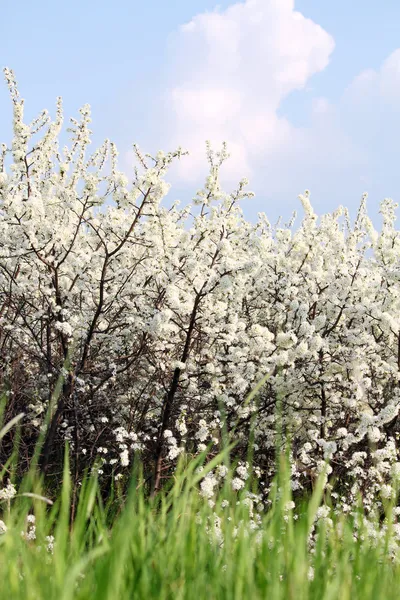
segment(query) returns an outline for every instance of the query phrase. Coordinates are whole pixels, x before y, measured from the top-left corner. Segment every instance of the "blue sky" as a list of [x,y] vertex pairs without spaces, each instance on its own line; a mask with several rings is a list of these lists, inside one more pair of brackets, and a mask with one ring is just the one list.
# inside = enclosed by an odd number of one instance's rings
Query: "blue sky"
[[[369,191],[368,209],[375,221],[380,200],[389,196],[400,202],[400,176],[398,142],[400,138],[400,51],[400,2],[391,0],[380,3],[373,0],[296,0],[250,0],[239,2],[202,0],[136,1],[71,0],[67,3],[22,0],[17,3],[5,0],[0,25],[0,63],[15,70],[29,119],[44,107],[54,113],[55,96],[63,95],[66,117],[74,116],[81,105],[90,102],[93,113],[94,144],[108,136],[118,144],[122,169],[129,173],[132,164],[131,145],[136,141],[144,151],[171,150],[181,144],[192,153],[171,171],[171,199],[190,200],[207,173],[204,142],[208,137],[216,145],[225,138],[233,155],[223,172],[222,181],[229,192],[243,175],[249,176],[251,189],[256,192],[256,198],[243,205],[246,216],[252,220],[258,211],[265,211],[274,221],[281,213],[285,219],[300,205],[296,196],[308,187],[317,214],[335,209],[340,203],[348,206],[354,216],[363,191]],[[0,86],[0,141],[10,140],[11,106],[5,85]]]

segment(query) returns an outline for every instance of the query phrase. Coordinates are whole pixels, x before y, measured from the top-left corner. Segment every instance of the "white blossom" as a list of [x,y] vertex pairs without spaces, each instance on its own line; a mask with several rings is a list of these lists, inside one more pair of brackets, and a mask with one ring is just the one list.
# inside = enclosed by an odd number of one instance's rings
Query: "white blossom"
[[243,480],[237,477],[235,477],[232,481],[232,489],[236,491],[241,489],[244,487],[245,483]]

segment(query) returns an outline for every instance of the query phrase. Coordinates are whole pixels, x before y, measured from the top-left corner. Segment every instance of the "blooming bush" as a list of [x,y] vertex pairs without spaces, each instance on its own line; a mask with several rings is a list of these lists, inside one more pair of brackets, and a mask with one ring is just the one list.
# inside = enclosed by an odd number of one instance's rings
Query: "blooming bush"
[[[210,174],[190,205],[161,204],[170,187],[164,178],[171,163],[186,154],[181,150],[149,156],[134,146],[137,163],[131,180],[118,170],[116,146],[108,140],[90,155],[90,108],[86,105],[80,111],[80,118],[71,120],[69,147],[58,147],[64,117],[60,98],[54,122],[45,110],[31,124],[24,123],[23,106],[12,70],[4,70],[14,108],[14,137],[10,146],[2,144],[0,155],[0,383],[7,398],[7,417],[26,412],[22,441],[28,458],[47,415],[49,419],[41,460],[43,471],[60,464],[63,442],[69,441],[76,477],[96,463],[100,475],[121,477],[137,453],[156,492],[184,453],[213,455],[222,448],[225,433],[236,441],[235,458],[246,461],[249,439],[259,479],[267,491],[274,473],[277,448],[290,444],[292,490],[308,490],[329,461],[326,484],[338,506],[346,510],[360,494],[367,510],[394,496],[393,484],[400,476],[400,461],[398,448],[400,395],[400,236],[394,225],[396,204],[388,198],[381,203],[382,227],[378,233],[366,213],[364,195],[354,225],[344,207],[317,219],[307,192],[300,196],[304,214],[300,225],[271,225],[263,212],[254,224],[243,219],[241,201],[252,196],[244,179],[230,195],[220,190],[219,171],[228,154],[225,146],[216,153],[207,145]],[[200,488],[209,500],[222,475],[209,474]],[[243,468],[233,474],[232,487],[240,491],[246,478]],[[267,373],[271,375],[255,396],[248,394]]]

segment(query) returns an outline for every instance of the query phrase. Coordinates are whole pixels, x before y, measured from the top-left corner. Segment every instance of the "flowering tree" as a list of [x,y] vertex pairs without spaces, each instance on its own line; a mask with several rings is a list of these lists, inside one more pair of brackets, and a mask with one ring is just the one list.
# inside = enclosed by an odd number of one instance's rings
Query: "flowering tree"
[[[391,477],[400,477],[397,446],[398,434],[400,355],[399,235],[394,226],[396,205],[390,200],[382,202],[383,227],[378,234],[366,214],[364,196],[354,226],[342,207],[318,220],[310,204],[308,191],[300,197],[305,215],[299,227],[271,225],[262,213],[255,224],[245,221],[239,204],[251,195],[244,179],[230,195],[219,188],[219,169],[228,156],[225,145],[217,154],[207,147],[210,174],[190,205],[180,208],[178,202],[167,208],[160,203],[170,189],[164,178],[172,161],[186,154],[181,150],[149,156],[134,146],[137,162],[131,182],[118,170],[116,146],[108,140],[90,156],[90,107],[82,107],[79,120],[71,119],[71,144],[60,150],[58,140],[64,122],[60,98],[53,123],[45,110],[29,125],[23,121],[23,106],[12,71],[4,70],[14,108],[14,137],[10,148],[3,143],[0,156],[0,382],[7,399],[8,419],[22,411],[27,413],[23,439],[27,461],[47,412],[51,415],[40,462],[45,473],[59,465],[64,440],[70,441],[76,483],[85,468],[101,458],[100,475],[120,477],[137,452],[155,492],[174,468],[180,453],[196,454],[208,448],[209,456],[222,448],[223,428],[236,439],[236,457],[240,462],[232,484],[239,490],[248,476],[247,449],[251,438],[254,466],[266,490],[274,474],[276,450],[290,441],[293,490],[307,489],[329,461],[326,483],[338,505],[347,506],[361,493],[366,507],[373,508],[380,493],[392,497]],[[208,474],[201,489],[211,500],[216,484],[227,475],[223,468]],[[252,389],[268,372],[270,376],[257,395],[248,397]],[[61,375],[63,384],[57,397],[53,392]]]

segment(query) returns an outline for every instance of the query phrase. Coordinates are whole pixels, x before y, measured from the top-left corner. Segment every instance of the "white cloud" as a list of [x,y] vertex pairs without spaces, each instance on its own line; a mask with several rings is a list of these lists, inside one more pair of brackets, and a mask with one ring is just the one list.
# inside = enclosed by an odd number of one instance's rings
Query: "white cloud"
[[204,172],[205,154],[205,140],[209,139],[215,147],[219,147],[223,140],[227,141],[231,157],[224,168],[223,177],[225,183],[235,184],[241,176],[253,177],[255,170],[261,163],[286,151],[299,135],[287,119],[278,116],[277,112],[283,99],[295,90],[304,89],[312,75],[326,68],[334,45],[333,38],[319,26],[296,11],[292,0],[249,0],[232,5],[224,11],[200,14],[181,27],[171,40],[172,58],[172,84],[166,95],[171,132],[170,145],[181,145],[190,150],[192,156],[186,157],[177,170],[177,175],[188,182],[197,182]]
[[400,93],[400,49],[395,49],[385,60],[379,70],[367,69],[363,71],[355,77],[344,93],[343,98],[344,102],[354,108],[361,103],[364,106],[369,106],[373,103],[377,105],[386,106],[386,108],[393,109],[397,112],[399,111]]
[[[356,75],[338,102],[332,103],[328,98],[312,94],[312,76],[327,67],[334,47],[333,38],[317,24],[294,10],[294,2],[290,0],[248,0],[233,5],[225,10],[197,15],[171,37],[167,67],[168,85],[164,92],[164,110],[153,118],[157,130],[156,151],[161,143],[166,151],[181,145],[192,153],[171,168],[169,177],[174,189],[188,197],[203,182],[208,170],[205,153],[205,140],[210,139],[216,150],[226,140],[231,157],[222,170],[221,184],[231,190],[243,176],[248,176],[256,197],[245,211],[251,219],[257,210],[265,210],[273,220],[281,213],[286,217],[299,206],[297,195],[307,188],[311,189],[311,200],[317,212],[332,210],[340,204],[348,205],[354,215],[362,192],[369,191],[369,205],[376,213],[379,200],[388,195],[400,201],[400,176],[397,141],[400,137],[400,49],[393,52],[377,70],[367,69]],[[282,112],[282,102],[295,90],[307,91],[309,99],[309,122],[307,126],[297,127]]]
[[341,126],[358,150],[365,154],[364,169],[358,175],[365,185],[370,194],[369,206],[377,212],[378,203],[385,197],[391,197],[398,201],[400,200],[400,179],[398,143],[400,135],[400,49],[395,49],[383,62],[379,69],[366,69],[356,76],[344,92],[336,110],[340,117]]

